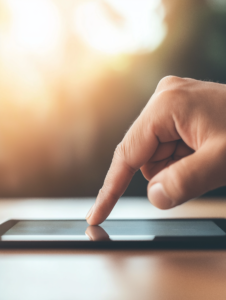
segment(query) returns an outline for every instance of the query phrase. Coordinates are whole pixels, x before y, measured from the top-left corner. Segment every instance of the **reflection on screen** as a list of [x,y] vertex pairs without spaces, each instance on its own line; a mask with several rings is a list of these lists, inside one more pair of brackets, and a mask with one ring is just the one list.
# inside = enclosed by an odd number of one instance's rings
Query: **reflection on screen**
[[[152,240],[157,236],[189,237],[196,236],[220,236],[225,235],[225,232],[212,221],[200,220],[181,220],[175,221],[165,220],[161,221],[155,220],[132,220],[134,221],[126,220],[122,221],[112,220],[107,220],[101,224],[101,227],[105,233],[109,236],[110,240]],[[82,220],[78,221],[72,220],[63,220],[53,221],[38,220],[36,221],[19,221],[0,238],[5,241],[29,241],[29,240],[33,241],[38,240],[42,241],[46,240],[67,241],[87,241],[91,239],[85,233],[88,227],[87,222]]]

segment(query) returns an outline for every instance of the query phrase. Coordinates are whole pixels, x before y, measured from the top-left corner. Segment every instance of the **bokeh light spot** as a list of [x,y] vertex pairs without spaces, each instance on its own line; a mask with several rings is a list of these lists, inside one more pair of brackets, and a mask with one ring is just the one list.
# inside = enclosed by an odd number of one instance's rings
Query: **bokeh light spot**
[[61,24],[59,15],[56,7],[52,1],[46,0],[8,0],[7,2],[11,11],[12,17],[11,31],[12,37],[18,46],[29,52],[30,51],[35,53],[44,54],[51,51],[56,47],[59,40],[60,28]]
[[76,34],[79,34],[86,43],[95,49],[108,54],[134,53],[137,52],[152,51],[160,45],[166,34],[166,26],[163,21],[164,15],[163,8],[160,0],[143,0],[141,6],[139,0],[116,0],[94,1],[89,0],[83,2],[75,9],[74,20],[74,27]]

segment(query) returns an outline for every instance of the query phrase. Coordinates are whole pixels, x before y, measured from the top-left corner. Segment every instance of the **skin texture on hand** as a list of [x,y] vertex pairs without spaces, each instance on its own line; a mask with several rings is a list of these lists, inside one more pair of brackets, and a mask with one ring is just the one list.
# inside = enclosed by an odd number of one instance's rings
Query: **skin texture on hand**
[[112,210],[118,199],[122,196],[136,171],[140,169],[145,177],[149,182],[147,189],[150,202],[160,209],[166,209],[174,207],[192,198],[200,195],[208,191],[226,184],[226,85],[215,83],[198,81],[191,79],[168,76],[160,81],[155,92],[139,116],[128,131],[122,141],[117,147],[109,170],[105,179],[104,184],[98,195],[95,203],[87,215],[87,222],[91,225],[96,225],[104,221]]

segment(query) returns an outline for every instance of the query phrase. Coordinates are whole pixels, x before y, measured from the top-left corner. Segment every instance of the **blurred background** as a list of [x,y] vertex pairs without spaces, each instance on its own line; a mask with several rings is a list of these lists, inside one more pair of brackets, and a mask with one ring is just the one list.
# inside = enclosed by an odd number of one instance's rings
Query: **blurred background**
[[[129,127],[152,95],[159,80],[166,75],[174,75],[218,82],[226,84],[226,0],[63,0],[0,0],[0,197],[58,197],[95,196],[101,187],[112,158],[115,147],[121,140]],[[145,196],[147,183],[139,171],[132,181],[125,195],[130,196]],[[226,195],[226,189],[222,188],[207,194],[218,196]]]

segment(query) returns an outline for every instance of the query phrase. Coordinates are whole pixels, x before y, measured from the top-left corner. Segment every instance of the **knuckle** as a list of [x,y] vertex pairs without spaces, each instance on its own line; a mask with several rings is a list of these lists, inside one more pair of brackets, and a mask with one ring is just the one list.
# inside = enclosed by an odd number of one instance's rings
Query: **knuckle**
[[132,161],[132,157],[133,157],[132,153],[134,149],[134,142],[133,135],[129,135],[131,136],[126,136],[122,142],[118,144],[115,150],[114,155],[114,160],[120,160],[120,163],[124,165],[128,172],[134,175],[134,174],[137,170],[137,168],[133,167]]
[[124,160],[122,161],[126,161],[129,160],[131,152],[133,151],[134,147],[134,134],[131,134],[130,131],[128,131],[123,139],[117,146],[115,150],[114,155],[116,159],[118,158]]
[[176,84],[184,80],[185,79],[176,76],[170,75],[168,76],[166,76],[161,79],[159,83],[159,87],[162,88],[167,88],[171,86],[172,84]]
[[124,145],[123,141],[119,143],[116,147],[114,153],[114,158],[116,159],[120,158],[124,159],[126,155],[125,143]]
[[177,107],[181,105],[183,105],[184,106],[187,101],[188,98],[189,100],[189,89],[188,89],[182,84],[177,84],[173,86],[170,86],[167,88],[160,90],[156,95],[156,100],[158,104],[160,107],[164,107],[167,109]]
[[187,78],[182,78],[174,76],[167,76],[163,78],[162,78],[159,83],[156,92],[159,93],[160,93],[164,91],[173,91],[177,93],[181,92],[179,91],[184,91],[189,90],[189,86],[192,84],[194,84],[194,80]]

